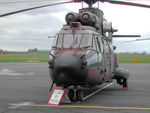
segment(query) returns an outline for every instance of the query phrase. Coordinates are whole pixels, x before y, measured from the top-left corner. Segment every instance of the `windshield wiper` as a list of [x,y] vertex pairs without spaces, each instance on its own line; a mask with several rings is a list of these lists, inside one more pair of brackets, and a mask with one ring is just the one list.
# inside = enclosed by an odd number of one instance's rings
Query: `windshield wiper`
[[81,49],[85,49],[93,46],[83,46],[85,47],[81,47]]
[[54,46],[51,47],[55,49],[60,49],[60,47]]

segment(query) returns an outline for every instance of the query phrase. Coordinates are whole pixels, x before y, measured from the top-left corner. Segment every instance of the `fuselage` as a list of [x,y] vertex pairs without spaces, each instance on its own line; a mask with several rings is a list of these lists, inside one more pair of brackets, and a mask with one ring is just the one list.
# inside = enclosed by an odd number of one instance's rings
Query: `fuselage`
[[112,74],[114,71],[111,67],[111,61],[114,60],[112,56],[113,56],[113,51],[111,46],[107,40],[103,38],[104,37],[95,31],[97,30],[92,27],[84,26],[83,26],[79,24],[77,27],[65,26],[62,29],[56,36],[54,40],[53,46],[50,52],[49,70],[51,78],[57,86],[67,87],[70,86],[93,87],[94,86],[108,81],[112,78]]

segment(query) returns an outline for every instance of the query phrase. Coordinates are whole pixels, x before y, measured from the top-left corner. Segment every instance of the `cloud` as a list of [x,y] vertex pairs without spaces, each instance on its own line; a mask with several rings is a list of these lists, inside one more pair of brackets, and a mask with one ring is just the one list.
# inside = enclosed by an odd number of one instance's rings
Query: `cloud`
[[[81,3],[76,3],[78,4],[70,4],[48,7],[31,11],[18,14],[2,18],[0,18],[0,48],[4,49],[13,50],[27,50],[28,48],[49,49],[52,44],[52,39],[51,41],[47,38],[49,34],[50,35],[54,35],[65,23],[65,13],[73,11],[78,12],[78,10],[82,7]],[[137,8],[117,5],[113,5],[106,3],[102,4],[101,2],[100,7],[104,12],[105,16],[108,21],[112,21],[114,27],[115,27],[120,31],[116,34],[138,34],[142,35],[142,37],[146,38],[150,38],[150,9],[142,8]],[[149,47],[148,41],[146,42],[140,41],[142,42],[137,42],[125,44],[120,43],[128,39],[121,40],[123,39],[115,39],[113,44],[117,45],[117,51],[149,51],[150,45]],[[12,11],[33,6],[37,6],[39,4],[35,3],[29,3],[25,4],[22,4],[4,5],[0,7],[0,14],[1,14],[8,11]],[[40,5],[49,3],[47,2],[42,3],[40,2]],[[95,6],[97,7],[97,3]]]
[[38,15],[34,16],[36,15],[19,14],[19,15],[7,17],[7,18],[0,19],[0,30],[1,28],[0,35],[0,44],[1,48],[5,48],[9,50],[27,50],[27,48],[33,48],[44,49],[48,49],[51,47],[48,45],[52,43],[49,43],[48,36],[49,35],[55,34],[61,27],[63,23],[62,21],[55,17],[50,14]]

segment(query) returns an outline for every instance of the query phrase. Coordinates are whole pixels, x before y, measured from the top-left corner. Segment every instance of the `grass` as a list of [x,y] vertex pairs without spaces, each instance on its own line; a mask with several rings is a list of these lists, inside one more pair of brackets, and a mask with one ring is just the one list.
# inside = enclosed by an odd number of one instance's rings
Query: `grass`
[[[31,61],[35,62],[33,61],[37,62],[35,61],[40,62],[48,62],[48,54],[0,54],[0,62],[33,62]],[[150,63],[150,55],[131,55],[127,54],[125,55],[117,55],[119,60],[119,63]],[[135,62],[135,60],[139,61],[140,62]]]
[[48,54],[0,54],[0,62],[48,62]]
[[48,59],[33,59],[35,60],[31,59],[27,59],[15,58],[0,58],[0,62],[48,62]]
[[138,62],[134,62],[136,61],[133,59],[119,59],[119,63],[150,63],[150,59],[136,59],[141,61]]
[[[150,55],[131,55],[127,54],[125,55],[117,55],[119,60],[119,63],[150,63]],[[136,62],[137,61],[139,62]]]
[[145,58],[149,58],[150,60],[150,55],[140,55],[128,54],[123,55],[125,54],[120,54],[122,55],[118,55],[118,57],[119,59],[124,58],[132,58],[130,59],[136,58],[140,58],[144,59]]
[[48,54],[0,54],[0,57],[30,57],[43,58],[48,58]]

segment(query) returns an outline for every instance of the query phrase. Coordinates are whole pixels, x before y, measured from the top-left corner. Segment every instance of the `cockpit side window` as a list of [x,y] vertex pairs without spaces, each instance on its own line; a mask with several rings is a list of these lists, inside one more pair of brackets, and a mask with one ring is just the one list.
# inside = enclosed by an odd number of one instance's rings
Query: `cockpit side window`
[[101,36],[95,35],[94,37],[95,39],[96,47],[99,52],[103,52],[103,48],[102,41],[100,37]]
[[96,43],[96,41],[94,35],[93,36],[92,40],[93,38],[93,44],[92,48],[95,50],[97,50]]
[[104,50],[102,40],[99,36],[98,41],[100,44],[100,49],[102,53]]
[[57,37],[55,37],[53,42],[53,46],[56,46],[57,41],[58,37],[58,35],[55,36]]
[[100,51],[101,51],[100,43],[98,39],[100,37],[96,36],[95,38],[96,38],[97,50]]
[[59,34],[57,38],[57,41],[56,46],[59,48],[63,47],[62,46],[63,34]]

